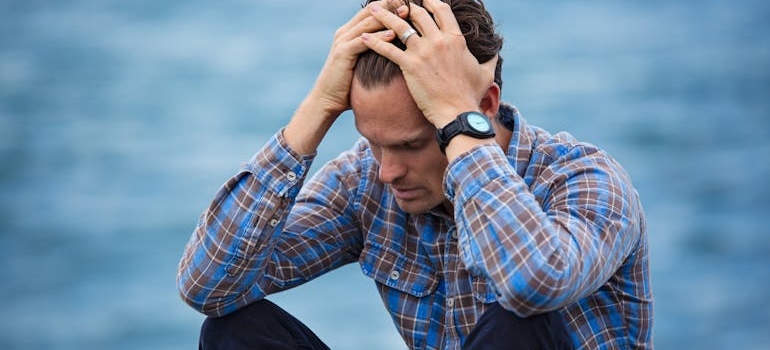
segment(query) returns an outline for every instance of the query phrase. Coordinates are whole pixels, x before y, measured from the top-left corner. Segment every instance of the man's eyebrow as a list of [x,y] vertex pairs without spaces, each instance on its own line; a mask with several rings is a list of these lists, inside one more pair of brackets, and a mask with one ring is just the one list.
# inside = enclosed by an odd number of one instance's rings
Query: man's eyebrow
[[375,144],[379,146],[400,146],[407,145],[424,142],[430,138],[426,135],[422,134],[416,135],[405,135],[394,140],[388,140],[388,142],[381,143],[376,141],[384,141],[382,140],[373,140],[365,135],[361,135],[371,143]]
[[394,143],[395,146],[413,146],[416,144],[421,144],[425,142],[430,138],[425,135],[417,135],[413,137],[405,137],[401,138],[399,142]]
[[423,142],[430,138],[425,135],[418,135],[418,136],[410,138],[404,138],[402,143],[405,144],[409,144]]

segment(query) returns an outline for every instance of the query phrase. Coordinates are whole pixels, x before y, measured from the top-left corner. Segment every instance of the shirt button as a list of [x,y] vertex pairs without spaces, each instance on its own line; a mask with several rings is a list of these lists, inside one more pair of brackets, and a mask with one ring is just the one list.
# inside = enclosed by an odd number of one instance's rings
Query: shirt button
[[447,306],[448,308],[452,308],[454,305],[454,298],[449,298],[447,301]]
[[278,225],[279,221],[278,219],[274,218],[270,220],[269,225],[272,227],[276,227]]
[[395,280],[399,279],[400,275],[399,271],[395,270],[392,270],[390,274],[390,279]]
[[452,232],[451,235],[453,239],[457,239],[458,237],[458,233],[456,230]]
[[290,171],[286,174],[286,178],[290,181],[294,181],[298,178],[297,177],[296,173]]

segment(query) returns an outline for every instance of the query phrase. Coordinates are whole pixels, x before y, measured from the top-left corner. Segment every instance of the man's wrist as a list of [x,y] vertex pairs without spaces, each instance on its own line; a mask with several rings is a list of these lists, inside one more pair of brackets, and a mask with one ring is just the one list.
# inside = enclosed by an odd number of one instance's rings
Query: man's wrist
[[452,139],[461,135],[466,135],[478,139],[487,139],[495,137],[495,131],[492,123],[487,116],[480,112],[474,111],[470,111],[461,113],[451,122],[444,127],[436,130],[436,137],[441,151],[445,153],[445,149]]
[[318,100],[306,99],[300,105],[284,130],[284,138],[291,149],[300,154],[305,155],[314,153],[338,115],[330,114],[321,107]]
[[448,161],[451,163],[457,158],[479,146],[486,145],[495,144],[495,138],[487,139],[479,139],[464,135],[461,134],[453,138],[446,147],[445,152]]
[[456,119],[458,115],[465,112],[472,111],[478,111],[479,108],[477,104],[473,104],[467,103],[468,104],[453,106],[448,106],[433,112],[429,119],[436,128],[439,129],[446,127],[446,125],[450,123]]

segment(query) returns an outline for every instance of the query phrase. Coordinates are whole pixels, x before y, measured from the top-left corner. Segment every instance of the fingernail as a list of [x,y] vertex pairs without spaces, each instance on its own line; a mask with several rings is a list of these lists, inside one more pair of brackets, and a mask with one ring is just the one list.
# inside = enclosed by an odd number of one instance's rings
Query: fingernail
[[375,4],[373,5],[372,6],[371,11],[373,12],[377,12],[381,10],[381,9],[380,5],[376,4]]
[[409,7],[405,5],[403,5],[399,7],[398,6],[397,13],[401,15],[408,13]]
[[361,35],[361,39],[364,41],[368,41],[370,38],[370,34],[368,33],[362,33]]

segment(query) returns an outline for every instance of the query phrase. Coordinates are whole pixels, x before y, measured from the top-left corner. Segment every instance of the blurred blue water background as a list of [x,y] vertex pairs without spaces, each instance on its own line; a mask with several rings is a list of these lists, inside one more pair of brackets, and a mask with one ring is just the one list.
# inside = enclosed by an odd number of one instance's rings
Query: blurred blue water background
[[[177,261],[197,219],[219,185],[284,123],[315,80],[335,29],[357,10],[359,1],[309,2],[269,0],[188,1],[112,0],[7,0],[0,2],[0,276],[0,349],[195,349],[201,317],[178,299],[174,281]],[[503,98],[518,105],[529,121],[553,131],[567,130],[610,151],[629,169],[644,200],[649,219],[655,304],[655,343],[659,349],[770,349],[770,184],[770,3],[764,0],[602,1],[487,1],[506,38]],[[373,287],[353,264],[299,288],[273,298],[311,326],[335,349],[403,349]],[[316,166],[350,145],[357,136],[347,114],[323,144]]]

